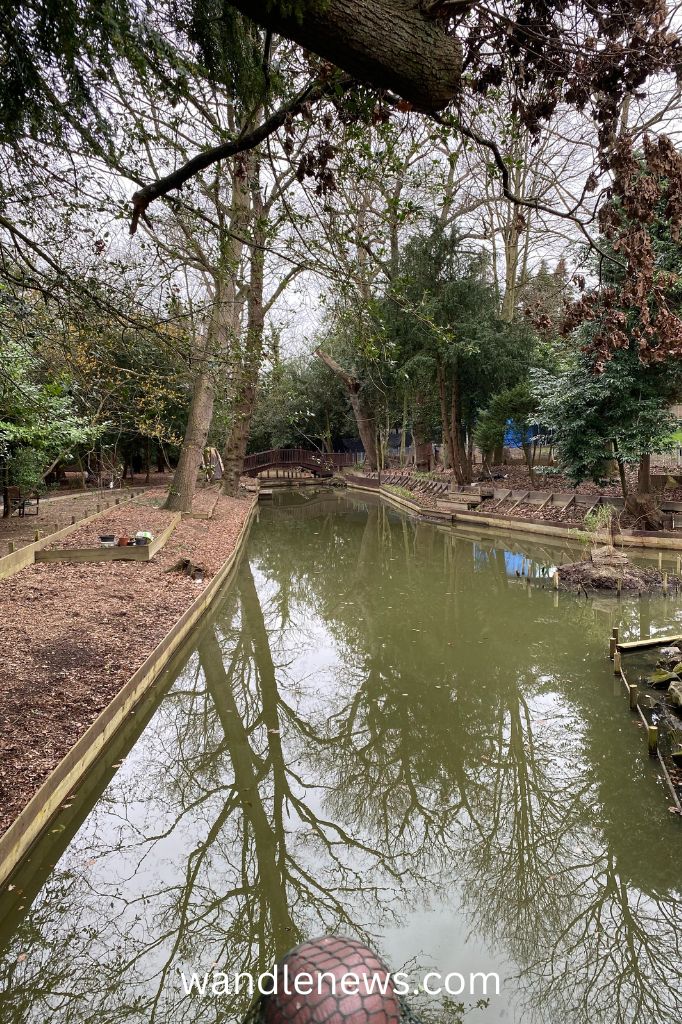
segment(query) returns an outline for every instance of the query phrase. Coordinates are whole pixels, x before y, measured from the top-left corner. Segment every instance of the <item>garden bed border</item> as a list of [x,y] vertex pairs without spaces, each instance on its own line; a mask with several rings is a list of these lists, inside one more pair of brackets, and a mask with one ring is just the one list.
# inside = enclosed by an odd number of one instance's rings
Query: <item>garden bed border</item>
[[0,886],[4,883],[21,862],[60,808],[61,804],[74,790],[136,705],[155,682],[173,655],[212,602],[234,568],[242,552],[253,520],[258,510],[255,500],[237,536],[234,548],[220,569],[197,598],[189,606],[139,668],[56,766],[0,839]]
[[[0,558],[0,580],[9,578],[36,561],[35,554],[54,542],[67,536],[111,510],[115,506],[107,505],[89,516],[79,519],[74,523],[46,535],[38,540],[20,547],[16,550]],[[130,493],[116,497],[114,502],[131,501],[147,491],[149,487],[142,487],[138,490],[130,489]]]
[[99,562],[121,560],[141,561],[148,562],[163,548],[182,519],[182,512],[173,513],[171,521],[163,531],[148,544],[118,547],[120,546],[93,548],[60,548],[36,551],[34,560],[39,563],[52,562],[94,563]]

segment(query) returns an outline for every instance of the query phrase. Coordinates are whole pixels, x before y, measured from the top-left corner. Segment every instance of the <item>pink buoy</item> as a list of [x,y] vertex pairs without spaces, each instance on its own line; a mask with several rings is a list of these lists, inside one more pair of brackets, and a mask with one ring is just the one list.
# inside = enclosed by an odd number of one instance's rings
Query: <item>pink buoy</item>
[[[260,1019],[266,1024],[400,1024],[401,1006],[393,988],[388,969],[372,950],[354,938],[324,936],[303,943],[286,954],[275,968],[277,989],[262,999]],[[342,983],[343,976],[348,994],[344,993]],[[299,992],[295,988],[295,981],[299,978]],[[303,994],[301,989],[312,989]]]

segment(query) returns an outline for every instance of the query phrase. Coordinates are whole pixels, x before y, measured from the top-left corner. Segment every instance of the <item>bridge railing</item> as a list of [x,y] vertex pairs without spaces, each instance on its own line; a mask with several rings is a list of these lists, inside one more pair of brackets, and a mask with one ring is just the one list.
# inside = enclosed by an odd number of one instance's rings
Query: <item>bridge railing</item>
[[340,453],[327,453],[301,448],[279,448],[251,454],[246,456],[244,460],[244,469],[251,471],[256,470],[260,467],[279,465],[281,466],[294,465],[318,467],[340,468],[353,465],[356,460],[355,454],[346,452]]

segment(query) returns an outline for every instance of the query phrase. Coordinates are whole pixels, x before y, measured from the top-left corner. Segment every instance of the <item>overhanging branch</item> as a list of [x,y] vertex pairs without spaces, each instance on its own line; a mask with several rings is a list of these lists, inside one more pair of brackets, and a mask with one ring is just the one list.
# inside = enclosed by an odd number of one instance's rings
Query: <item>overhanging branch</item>
[[131,235],[135,234],[138,224],[151,202],[182,186],[186,181],[215,163],[253,149],[285,124],[288,118],[296,115],[308,104],[316,102],[325,96],[347,91],[353,85],[353,80],[345,76],[314,81],[262,122],[258,127],[232,140],[198,154],[175,170],[138,190],[132,197],[133,209],[130,231]]

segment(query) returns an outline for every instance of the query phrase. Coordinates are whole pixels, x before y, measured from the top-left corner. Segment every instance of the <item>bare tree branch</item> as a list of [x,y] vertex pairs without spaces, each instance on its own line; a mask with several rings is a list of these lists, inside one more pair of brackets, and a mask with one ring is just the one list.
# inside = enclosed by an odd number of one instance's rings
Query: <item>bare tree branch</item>
[[335,76],[323,81],[316,79],[289,101],[281,106],[257,127],[250,132],[241,134],[235,139],[198,154],[169,174],[145,186],[132,195],[133,211],[129,234],[135,234],[139,221],[152,201],[178,188],[195,175],[219,161],[253,149],[284,125],[288,118],[297,114],[308,104],[313,103],[328,95],[346,91],[352,87],[354,81],[347,76],[339,77]]

